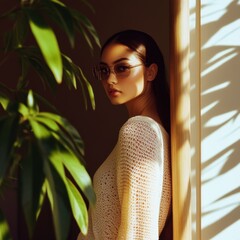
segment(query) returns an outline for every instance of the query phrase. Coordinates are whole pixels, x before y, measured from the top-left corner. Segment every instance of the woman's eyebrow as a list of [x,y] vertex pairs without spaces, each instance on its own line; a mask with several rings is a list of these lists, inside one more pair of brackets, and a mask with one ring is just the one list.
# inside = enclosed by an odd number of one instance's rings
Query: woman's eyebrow
[[[116,60],[112,63],[115,64],[122,61],[129,60],[129,58],[121,58]],[[104,62],[102,61],[101,60],[100,64],[104,64],[106,65],[108,64]]]

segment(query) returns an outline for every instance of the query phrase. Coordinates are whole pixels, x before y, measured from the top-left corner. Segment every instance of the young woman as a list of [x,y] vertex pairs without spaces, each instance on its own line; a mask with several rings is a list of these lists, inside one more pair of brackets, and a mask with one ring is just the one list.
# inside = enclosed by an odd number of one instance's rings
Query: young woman
[[134,30],[128,30],[113,34],[102,47],[100,63],[94,70],[96,78],[101,81],[111,103],[115,105],[124,104],[128,110],[129,118],[120,130],[118,140],[114,149],[97,171],[94,177],[93,182],[96,195],[96,204],[89,209],[89,227],[87,236],[79,234],[78,239],[99,240],[113,240],[117,239],[130,240],[157,240],[161,234],[170,212],[171,200],[171,183],[169,147],[169,127],[170,123],[169,110],[169,95],[168,86],[166,81],[163,57],[155,41],[146,33]]

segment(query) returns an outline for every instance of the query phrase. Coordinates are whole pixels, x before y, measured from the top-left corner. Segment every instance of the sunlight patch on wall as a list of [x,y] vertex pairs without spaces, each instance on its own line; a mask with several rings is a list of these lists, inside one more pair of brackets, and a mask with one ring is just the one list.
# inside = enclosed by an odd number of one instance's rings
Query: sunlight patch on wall
[[216,91],[222,90],[223,89],[229,86],[230,85],[230,81],[226,81],[226,82],[218,84],[219,85],[216,85],[211,88],[207,89],[201,93],[202,96],[212,93]]
[[224,26],[211,38],[209,40],[203,47],[203,48],[207,48],[214,45],[217,46],[223,46],[221,45],[228,46],[240,46],[240,19],[238,19],[233,22],[229,23],[229,24]]
[[235,51],[235,48],[231,48],[227,49],[222,50],[224,51],[219,51],[217,54],[210,59],[209,58],[208,64],[213,63],[216,61],[221,59],[222,58],[223,58],[229,54]]
[[[221,239],[225,240],[230,238],[229,237],[229,236],[233,236],[234,234],[235,238],[233,238],[230,240],[238,239],[239,233],[238,235],[239,231],[239,224],[240,220],[239,220],[235,222],[231,225],[232,226],[227,227],[221,231]],[[217,240],[219,239],[218,235],[214,237],[210,240]],[[235,212],[236,212],[236,214],[240,211],[239,207]]]
[[231,111],[227,113],[223,113],[217,116],[212,117],[210,120],[205,123],[205,127],[212,127],[219,126],[223,124],[229,120],[230,120],[237,114],[237,110],[232,110],[234,111]]
[[[208,162],[206,161],[211,161],[216,160],[216,158],[222,155],[227,150],[232,146],[233,148],[235,143],[239,145],[240,137],[240,115],[239,113],[235,120],[231,119],[224,124],[219,127],[213,129],[216,129],[207,135],[205,134],[204,134],[202,142],[202,164]],[[205,194],[203,198],[207,198],[209,194]],[[203,174],[202,178],[206,177]],[[204,168],[203,171],[204,173]],[[239,185],[239,180],[238,183]]]
[[210,73],[216,69],[220,67],[224,64],[232,59],[238,55],[239,54],[235,52],[225,57],[218,61],[213,64],[212,64],[207,68],[203,71],[202,70],[201,76],[203,77]]
[[202,116],[208,112],[212,110],[210,109],[212,109],[220,102],[218,101],[214,101],[216,102],[212,102],[212,103],[208,105],[204,108],[201,109],[201,116]]
[[216,0],[202,0],[201,3],[202,7],[201,8],[201,21],[202,25],[208,24],[212,22],[217,21],[225,14],[226,14],[228,5],[233,1],[231,0],[220,0],[222,1]]
[[[201,183],[202,233],[202,239],[220,240],[227,239],[235,240],[239,239],[239,235],[240,223],[239,219],[240,205],[240,181],[239,177],[240,169],[240,107],[239,101],[240,91],[240,19],[239,15],[240,9],[240,1],[236,0],[202,0],[201,3],[201,102],[202,107],[201,112],[202,141],[201,144]],[[238,229],[239,234],[236,234],[236,229]]]

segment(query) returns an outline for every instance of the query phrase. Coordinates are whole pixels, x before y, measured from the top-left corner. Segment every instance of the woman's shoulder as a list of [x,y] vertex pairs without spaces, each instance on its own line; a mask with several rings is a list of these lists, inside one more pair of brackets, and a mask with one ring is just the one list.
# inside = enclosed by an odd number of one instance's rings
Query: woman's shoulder
[[139,137],[149,137],[168,138],[168,135],[164,128],[157,122],[153,119],[149,117],[145,116],[138,115],[130,118],[124,123],[120,130],[120,135],[128,135],[132,137],[133,138],[134,136]]

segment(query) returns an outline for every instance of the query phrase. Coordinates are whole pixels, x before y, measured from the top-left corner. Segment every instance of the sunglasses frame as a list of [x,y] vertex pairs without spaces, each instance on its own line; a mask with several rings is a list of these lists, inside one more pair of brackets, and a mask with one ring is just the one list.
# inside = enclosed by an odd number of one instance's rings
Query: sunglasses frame
[[[102,81],[107,80],[112,72],[116,77],[117,78],[122,74],[127,74],[127,75],[123,77],[127,77],[130,72],[131,69],[137,67],[141,66],[145,66],[145,64],[144,63],[140,63],[136,65],[130,66],[132,65],[123,65],[123,63],[117,63],[111,67],[106,64],[101,64],[101,63],[99,64],[94,66],[92,72],[93,70],[93,75],[97,80]],[[105,78],[103,80],[101,77],[100,70],[101,72],[100,67],[102,65],[104,65],[108,70],[108,72]],[[116,71],[116,67],[118,66],[122,66],[121,65],[128,69],[126,72],[120,72]]]

